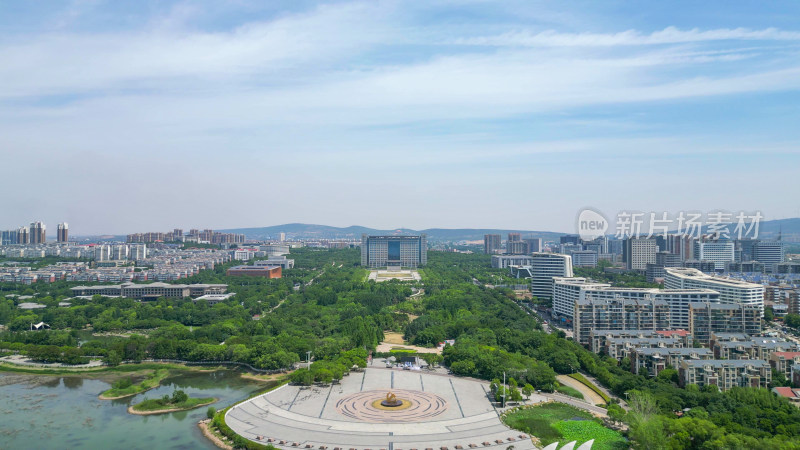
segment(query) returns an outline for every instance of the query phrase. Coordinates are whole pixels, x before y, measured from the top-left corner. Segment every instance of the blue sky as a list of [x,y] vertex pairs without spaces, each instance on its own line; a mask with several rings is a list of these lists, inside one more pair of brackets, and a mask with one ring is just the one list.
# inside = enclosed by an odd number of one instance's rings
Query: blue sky
[[298,222],[379,227],[486,227],[572,231],[578,210],[589,205],[612,217],[617,211],[759,210],[769,219],[800,216],[798,193],[800,98],[800,5],[796,2],[514,2],[463,1],[267,2],[241,0],[228,2],[82,1],[62,2],[6,2],[0,5],[0,142],[5,192],[0,228],[11,228],[34,220],[69,221],[74,234],[117,233],[187,227],[233,228]]

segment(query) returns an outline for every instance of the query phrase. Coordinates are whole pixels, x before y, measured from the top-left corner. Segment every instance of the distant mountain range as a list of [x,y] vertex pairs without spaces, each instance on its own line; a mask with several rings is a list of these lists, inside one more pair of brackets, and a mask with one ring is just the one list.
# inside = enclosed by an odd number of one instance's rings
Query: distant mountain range
[[[286,233],[287,238],[300,239],[360,239],[362,233],[373,234],[418,234],[425,233],[430,241],[445,241],[482,240],[485,234],[500,234],[505,240],[508,233],[515,232],[521,234],[523,238],[541,238],[545,241],[558,241],[560,236],[575,232],[561,232],[511,229],[474,229],[468,228],[456,229],[434,228],[419,230],[403,228],[387,230],[377,229],[361,226],[337,227],[313,224],[293,223],[273,226],[219,230],[217,231],[245,234],[247,238],[260,240],[277,239],[281,232]],[[800,218],[792,218],[767,221],[761,222],[759,226],[759,237],[763,239],[775,239],[780,231],[783,240],[791,242],[800,242]]]
[[[247,238],[259,240],[277,239],[281,232],[286,233],[287,238],[300,239],[360,239],[362,233],[373,234],[416,234],[425,233],[430,241],[443,241],[482,240],[485,234],[500,234],[504,240],[510,232],[520,233],[523,238],[541,238],[545,241],[558,241],[559,237],[566,234],[574,234],[574,231],[567,232],[503,229],[472,229],[468,228],[458,229],[435,228],[419,230],[403,228],[383,230],[360,226],[339,227],[311,224],[292,223],[274,226],[226,229],[216,231],[245,234]],[[780,232],[783,241],[800,243],[800,218],[791,218],[766,221],[761,222],[759,226],[759,237],[763,239],[775,239]],[[112,235],[96,236],[76,236],[76,238],[93,242],[106,241],[125,241],[125,235]]]
[[493,229],[450,229],[436,228],[417,230],[402,228],[387,230],[383,230],[359,226],[337,227],[322,225],[293,223],[267,227],[218,230],[224,232],[245,234],[249,239],[276,239],[281,232],[286,233],[286,238],[301,239],[360,239],[362,234],[383,235],[393,235],[426,234],[429,241],[447,241],[482,240],[485,234],[502,234],[504,240],[509,232],[516,232],[521,234],[523,238],[541,238],[545,241],[558,240],[559,236],[566,234],[557,232],[525,230]]

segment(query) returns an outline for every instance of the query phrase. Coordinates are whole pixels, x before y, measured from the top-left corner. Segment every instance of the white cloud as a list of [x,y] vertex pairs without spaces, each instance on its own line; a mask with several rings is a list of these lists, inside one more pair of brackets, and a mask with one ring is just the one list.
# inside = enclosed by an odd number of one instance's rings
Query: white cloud
[[668,27],[662,30],[646,34],[636,30],[631,30],[615,33],[567,33],[549,30],[539,32],[523,31],[514,31],[492,36],[486,36],[454,39],[454,43],[463,45],[486,46],[545,47],[599,47],[622,46],[639,46],[736,40],[793,41],[800,41],[800,32],[779,30],[775,28],[769,28],[761,30],[751,30],[746,28],[701,30],[696,28],[689,30],[681,30],[675,27]]

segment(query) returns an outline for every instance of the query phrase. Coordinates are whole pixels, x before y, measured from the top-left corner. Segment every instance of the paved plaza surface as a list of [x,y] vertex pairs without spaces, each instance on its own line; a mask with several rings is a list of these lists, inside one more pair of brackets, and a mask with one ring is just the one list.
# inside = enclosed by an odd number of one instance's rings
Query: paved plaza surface
[[[361,372],[353,372],[338,384],[306,387],[286,385],[231,408],[226,415],[226,422],[237,433],[251,440],[284,448],[402,450],[491,448],[504,449],[513,444],[515,450],[535,449],[529,437],[502,424],[488,397],[489,383],[415,370],[369,368]],[[394,409],[380,405],[390,391],[404,404]]]

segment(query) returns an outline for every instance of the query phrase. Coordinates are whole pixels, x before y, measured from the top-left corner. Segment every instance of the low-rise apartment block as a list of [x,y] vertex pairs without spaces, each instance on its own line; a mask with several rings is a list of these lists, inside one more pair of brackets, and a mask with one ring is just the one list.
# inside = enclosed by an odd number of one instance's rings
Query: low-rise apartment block
[[685,360],[709,360],[713,358],[713,354],[711,350],[707,348],[684,348],[680,347],[666,348],[656,347],[654,348],[636,348],[632,349],[629,356],[631,361],[631,370],[638,375],[643,375],[656,376],[663,370],[668,367],[676,368],[680,367],[680,363]]
[[631,351],[635,349],[652,348],[683,348],[682,342],[676,338],[669,338],[661,336],[656,337],[636,338],[610,338],[606,340],[605,353],[609,356],[618,360],[628,357]]
[[685,360],[680,362],[679,373],[679,380],[682,388],[692,383],[699,386],[716,385],[720,390],[725,391],[733,387],[757,387],[767,388],[771,381],[772,368],[765,360]]
[[785,352],[798,350],[797,344],[778,338],[756,337],[752,337],[748,340],[715,342],[712,348],[715,359],[753,359],[770,360],[771,355],[776,352]]
[[769,356],[769,361],[772,367],[777,371],[784,374],[788,379],[792,380],[792,366],[800,364],[800,351],[796,350],[794,351],[782,351],[774,352]]

